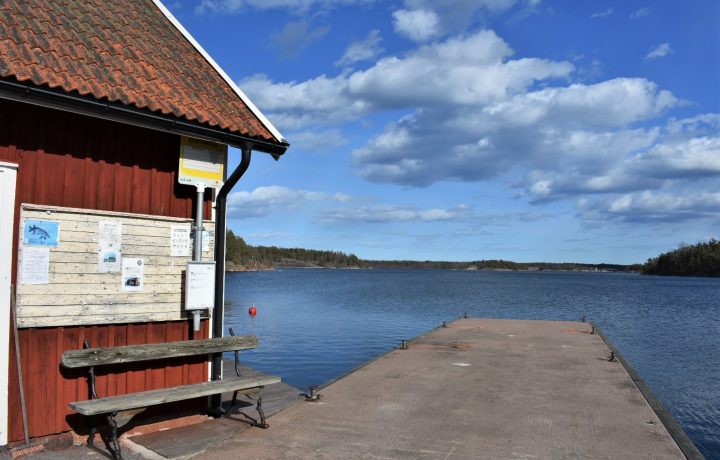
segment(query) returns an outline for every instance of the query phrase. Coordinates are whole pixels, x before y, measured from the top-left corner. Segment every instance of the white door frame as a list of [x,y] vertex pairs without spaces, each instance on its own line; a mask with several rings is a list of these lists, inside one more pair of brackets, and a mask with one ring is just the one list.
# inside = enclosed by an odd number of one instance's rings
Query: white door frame
[[12,248],[13,244],[16,180],[18,164],[0,162],[0,364],[0,414],[0,447],[8,444],[9,369],[10,355],[9,339],[10,323],[10,288],[12,281]]

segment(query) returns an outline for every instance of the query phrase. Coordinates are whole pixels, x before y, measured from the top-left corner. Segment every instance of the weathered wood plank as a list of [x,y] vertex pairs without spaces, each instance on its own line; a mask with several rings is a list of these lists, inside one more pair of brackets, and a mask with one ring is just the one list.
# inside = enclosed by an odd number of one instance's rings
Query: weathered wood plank
[[[85,222],[74,225],[66,221],[60,221],[61,243],[72,242],[92,242],[97,243],[98,239],[98,226],[97,222]],[[123,238],[125,238],[143,241],[154,239],[160,241],[169,239],[170,228],[179,225],[175,224],[162,227],[124,224],[122,227]],[[205,223],[206,230],[214,232],[214,225],[211,223]],[[186,226],[189,230],[190,225],[183,224],[179,226]],[[27,219],[31,219],[33,217],[27,216],[23,216]],[[39,215],[38,220],[43,220]]]
[[[124,257],[133,254],[139,256],[170,256],[170,242],[168,237],[163,244],[155,244],[151,242],[143,244],[134,240],[127,242],[130,238],[124,236],[122,246],[122,253]],[[97,242],[65,242],[61,240],[59,247],[51,249],[51,252],[62,253],[85,253],[94,254],[97,258],[98,247]],[[190,246],[192,249],[192,242]]]
[[70,408],[83,415],[94,415],[139,408],[166,403],[173,402],[238,390],[247,390],[281,382],[280,377],[267,376],[256,378],[219,380],[157,390],[153,390],[125,395],[69,403]]
[[[59,246],[50,248],[50,269],[48,285],[18,285],[18,322],[21,327],[43,327],[86,324],[133,323],[144,321],[163,321],[184,319],[182,308],[183,297],[184,271],[192,253],[192,241],[188,257],[171,257],[171,228],[180,225],[189,228],[192,220],[142,215],[22,204],[21,219],[55,220],[59,222]],[[109,220],[122,223],[122,258],[141,258],[145,261],[143,290],[135,292],[122,291],[122,273],[98,273],[98,221]],[[211,238],[208,251],[203,252],[203,260],[212,261],[214,254],[214,242]],[[214,233],[214,222],[205,222],[205,228]],[[22,232],[20,232],[20,260],[22,260]]]
[[228,336],[218,338],[137,345],[132,345],[117,347],[70,350],[64,352],[61,361],[64,367],[72,368],[95,366],[144,361],[189,356],[204,355],[229,351],[256,348],[258,342],[256,336]]
[[[155,313],[145,313],[118,315],[84,315],[71,318],[73,325],[91,325],[114,324],[137,323],[157,322],[166,321],[176,321],[184,319],[182,312],[178,311],[177,312]],[[18,327],[55,327],[67,325],[69,321],[67,316],[49,317],[31,317],[21,318],[18,314]]]
[[100,295],[87,295],[67,294],[45,295],[36,295],[28,293],[24,294],[18,301],[18,306],[59,306],[82,305],[83,303],[89,305],[120,305],[125,304],[129,305],[138,304],[161,303],[174,303],[178,305],[183,301],[182,292],[178,292],[151,294],[143,296],[136,293],[128,293],[118,294],[114,296]]
[[[93,271],[97,271],[98,256],[97,252],[75,253],[64,253],[61,251],[50,251],[50,264],[51,266],[58,262],[63,263],[80,263],[91,264],[95,266]],[[122,252],[123,257],[142,257],[145,261],[145,265],[170,266],[185,267],[186,263],[191,258],[177,257],[172,257],[168,255],[141,255]],[[203,258],[210,260],[210,251],[203,253]]]
[[[18,293],[22,295],[27,293],[31,293],[37,295],[46,295],[69,294],[82,295],[80,294],[95,295],[104,294],[110,296],[114,296],[118,294],[128,294],[128,291],[121,291],[121,279],[118,277],[113,284],[105,283],[92,284],[84,283],[80,280],[75,283],[58,283],[39,285],[21,285],[22,287],[18,289]],[[142,291],[130,292],[141,297],[144,294],[153,294],[179,292],[182,285],[181,277],[175,283],[155,283],[151,278],[146,276]]]
[[120,220],[127,219],[133,221],[139,219],[143,219],[150,223],[157,222],[171,222],[175,223],[190,222],[191,219],[133,213],[75,208],[52,206],[23,203],[22,206],[23,211],[32,212],[39,212],[45,219],[58,220],[64,219],[75,221],[80,219],[73,217],[64,217],[69,214],[74,216],[76,214],[82,216],[88,221],[96,222],[97,220],[106,219]]
[[151,313],[180,313],[180,305],[176,303],[159,304],[151,303],[149,304],[135,304],[105,305],[75,305],[53,306],[24,306],[18,307],[18,315],[25,317],[49,317],[72,316],[97,315],[121,315]]
[[[97,248],[98,240],[97,230],[94,232],[82,232],[70,231],[64,230],[61,226],[60,231],[62,235],[62,239],[60,243],[63,249],[67,247],[71,244]],[[170,242],[167,235],[162,234],[154,235],[146,235],[130,234],[127,232],[123,232],[123,239],[131,240],[132,244],[140,246],[155,245],[170,248]],[[162,233],[170,233],[168,231]],[[72,252],[79,252],[77,251],[69,251]]]
[[[55,262],[50,264],[50,273],[65,274],[69,275],[76,274],[92,274],[97,272],[97,259],[94,263],[66,262]],[[183,270],[187,260],[182,258],[173,258],[176,264],[170,265],[146,264],[144,269],[145,275],[176,275],[180,266]]]
[[[95,272],[77,273],[70,274],[62,273],[50,272],[49,279],[50,283],[60,285],[82,284],[105,285],[119,286],[120,280],[117,273],[99,273]],[[145,280],[147,284],[173,284],[178,285],[182,284],[182,278],[178,278],[177,273],[163,274],[150,274],[147,270],[144,274]]]

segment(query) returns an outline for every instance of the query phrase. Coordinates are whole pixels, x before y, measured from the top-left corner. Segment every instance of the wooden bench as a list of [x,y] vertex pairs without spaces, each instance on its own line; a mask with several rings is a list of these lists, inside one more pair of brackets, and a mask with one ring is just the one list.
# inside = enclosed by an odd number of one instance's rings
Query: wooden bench
[[[257,347],[257,338],[253,336],[234,336],[231,328],[231,336],[218,338],[102,348],[90,348],[86,339],[83,349],[65,351],[62,356],[62,365],[67,368],[88,368],[88,380],[90,399],[69,403],[70,408],[80,414],[91,417],[91,428],[87,443],[89,447],[93,447],[95,435],[99,432],[97,417],[104,415],[111,430],[111,442],[104,440],[113,457],[117,459],[122,458],[118,437],[118,428],[126,424],[136,415],[151,406],[234,391],[231,406],[223,412],[228,418],[236,404],[238,394],[244,394],[256,400],[257,404],[256,408],[260,417],[259,421],[243,413],[254,425],[264,428],[268,427],[262,407],[262,397],[259,391],[266,385],[280,382],[280,378],[272,376],[249,378],[241,378],[239,366],[239,350],[251,349]],[[208,355],[229,351],[235,351],[235,371],[238,377],[101,398],[97,394],[95,384],[95,367],[193,356]]]

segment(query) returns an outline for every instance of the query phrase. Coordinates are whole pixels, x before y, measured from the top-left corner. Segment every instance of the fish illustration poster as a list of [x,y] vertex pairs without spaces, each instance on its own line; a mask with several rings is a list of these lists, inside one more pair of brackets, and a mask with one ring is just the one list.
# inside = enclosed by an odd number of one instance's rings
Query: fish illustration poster
[[57,247],[59,243],[59,221],[31,220],[25,220],[24,225],[23,245],[38,246]]

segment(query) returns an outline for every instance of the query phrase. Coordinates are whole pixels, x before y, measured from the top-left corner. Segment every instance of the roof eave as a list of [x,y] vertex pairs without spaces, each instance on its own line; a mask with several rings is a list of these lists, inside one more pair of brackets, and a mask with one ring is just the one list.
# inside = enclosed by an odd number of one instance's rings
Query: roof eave
[[250,110],[280,143],[289,144],[284,137],[279,131],[265,116],[244,93],[237,85],[224,71],[182,25],[162,3],[160,0],[152,0],[153,2],[173,25],[192,45],[207,61],[242,100]]
[[277,160],[290,146],[285,140],[275,142],[234,133],[223,129],[206,126],[170,115],[159,114],[118,103],[102,101],[86,96],[82,96],[48,88],[39,87],[30,82],[22,82],[0,79],[0,98],[61,110],[165,132],[213,141],[240,148],[251,143],[253,150],[271,154]]

